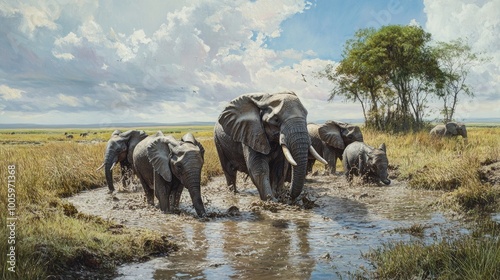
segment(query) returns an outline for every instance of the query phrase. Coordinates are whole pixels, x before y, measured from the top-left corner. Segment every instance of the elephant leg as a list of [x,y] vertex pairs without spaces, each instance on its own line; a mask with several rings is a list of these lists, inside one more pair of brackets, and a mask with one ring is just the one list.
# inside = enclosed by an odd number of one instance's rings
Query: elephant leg
[[237,175],[237,170],[230,167],[226,168],[225,169],[223,165],[223,170],[226,180],[227,186],[230,188],[228,189],[232,191],[235,193],[237,193],[236,179]]
[[258,189],[261,200],[268,200],[274,198],[270,180],[270,170],[269,163],[266,157],[263,155],[254,151],[249,148],[244,149],[245,160],[248,168],[248,173],[254,184]]
[[329,163],[325,166],[325,175],[330,175],[335,174],[336,170],[337,155],[336,150],[335,148],[331,147],[326,147],[324,150],[323,158]]
[[173,197],[172,195],[171,210],[173,211],[178,210],[182,193],[184,188],[184,185],[180,184],[179,185],[173,188],[173,193],[172,191]]
[[160,210],[165,213],[169,213],[170,211],[170,196],[171,188],[165,184],[165,183],[162,177],[157,173],[155,173],[154,178],[154,191],[155,195],[159,201]]
[[292,172],[288,162],[283,158],[279,158],[270,162],[269,166],[271,171],[270,174],[270,178],[271,188],[273,192],[273,197],[278,197],[281,193],[284,187],[284,184],[289,172]]
[[312,169],[315,163],[315,159],[308,159],[307,166],[307,173],[311,173],[312,171]]
[[335,174],[336,172],[336,165],[337,159],[336,155],[333,155],[333,156],[332,160],[328,163],[328,167],[327,168],[329,175]]
[[142,186],[145,192],[147,203],[154,206],[154,192],[149,186],[145,179],[141,176],[138,176]]
[[129,167],[126,163],[122,162],[120,162],[121,172],[122,186],[122,190],[126,190],[127,188],[127,183],[129,175],[128,173]]
[[218,141],[216,136],[215,140],[217,152],[221,165],[223,171],[225,176],[227,185],[231,191],[232,190],[235,193],[237,193],[236,181],[237,171],[227,158],[224,155],[224,150],[222,150],[221,146],[222,144]]
[[350,183],[351,183],[353,176],[351,172],[350,171],[346,171],[345,174],[346,178],[349,184]]

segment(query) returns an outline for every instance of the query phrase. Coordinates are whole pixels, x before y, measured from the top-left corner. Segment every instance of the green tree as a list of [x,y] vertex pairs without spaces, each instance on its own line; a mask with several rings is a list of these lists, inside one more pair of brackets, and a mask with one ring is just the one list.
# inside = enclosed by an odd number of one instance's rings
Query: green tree
[[442,86],[442,79],[443,75],[429,45],[432,36],[419,27],[413,26],[390,25],[378,29],[362,29],[357,31],[352,39],[348,40],[345,45],[341,61],[337,67],[329,66],[319,75],[330,79],[334,84],[330,99],[338,95],[344,96],[348,100],[361,102],[365,117],[365,124],[382,130],[401,131],[419,130],[424,123],[429,95],[437,91],[436,89]]
[[453,120],[457,104],[459,100],[459,95],[464,95],[472,98],[474,95],[470,87],[466,82],[466,79],[472,67],[478,63],[485,60],[477,54],[472,52],[470,46],[462,39],[458,39],[450,42],[438,42],[433,51],[439,63],[440,67],[444,73],[444,86],[436,93],[443,103],[443,107],[441,111],[443,118],[443,122],[447,122]]

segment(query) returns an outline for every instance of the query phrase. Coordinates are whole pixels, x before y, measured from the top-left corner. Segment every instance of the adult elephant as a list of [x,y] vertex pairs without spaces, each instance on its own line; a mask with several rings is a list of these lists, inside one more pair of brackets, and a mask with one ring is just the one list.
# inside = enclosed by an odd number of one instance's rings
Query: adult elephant
[[163,212],[170,213],[179,206],[180,197],[185,186],[188,189],[192,202],[198,216],[203,218],[206,214],[201,196],[200,181],[201,183],[201,172],[204,161],[204,148],[194,137],[191,133],[184,135],[180,142],[171,136],[165,136],[160,131],[155,135],[147,138],[136,146],[133,155],[135,171],[140,180],[145,192],[148,203],[154,205],[154,196],[156,196],[159,202],[160,208]]
[[[329,120],[322,124],[309,123],[307,127],[311,140],[312,145],[317,152],[327,161],[326,172],[328,174],[334,174],[336,171],[336,163],[338,158],[342,161],[342,155],[346,146],[356,141],[363,142],[363,136],[359,126],[354,125],[338,121]],[[308,172],[311,172],[316,159],[310,155],[308,161]]]
[[445,137],[452,137],[460,135],[465,139],[467,139],[467,132],[465,124],[461,123],[453,122],[449,122],[445,124],[439,124],[434,127],[430,132],[431,137],[432,136]]
[[236,177],[237,171],[247,173],[256,187],[262,200],[275,199],[278,191],[283,187],[289,163],[292,165],[291,187],[290,194],[292,200],[296,199],[302,191],[305,182],[308,154],[309,150],[322,162],[326,163],[312,147],[307,128],[307,111],[294,92],[284,92],[274,94],[263,93],[245,94],[236,98],[229,103],[220,115],[214,129],[214,140],[223,171],[228,185],[236,192]]
[[112,170],[119,161],[121,167],[122,181],[123,186],[125,189],[128,178],[133,166],[133,152],[137,144],[146,138],[147,134],[141,130],[130,130],[122,133],[120,130],[115,130],[108,141],[104,157],[104,162],[97,170],[104,168],[106,180],[109,189],[109,193],[112,193],[115,189],[113,183],[113,179]]

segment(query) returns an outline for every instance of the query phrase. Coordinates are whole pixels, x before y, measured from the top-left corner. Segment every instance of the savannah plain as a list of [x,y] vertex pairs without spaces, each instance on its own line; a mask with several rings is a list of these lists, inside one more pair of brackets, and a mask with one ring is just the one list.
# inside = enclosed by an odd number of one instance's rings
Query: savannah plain
[[[1,205],[8,206],[7,180],[11,166],[15,166],[15,214],[17,218],[15,233],[15,273],[8,272],[8,255],[1,253],[2,279],[37,279],[106,278],[114,276],[119,265],[134,262],[143,262],[159,256],[167,256],[183,249],[184,244],[176,242],[172,237],[154,228],[128,226],[114,219],[106,219],[104,214],[91,214],[80,210],[67,199],[83,191],[105,189],[104,172],[95,170],[102,162],[107,140],[114,129],[0,129],[0,150],[2,187],[0,191]],[[365,142],[373,146],[386,143],[390,178],[401,183],[402,188],[420,192],[439,192],[437,197],[424,205],[442,213],[459,224],[468,233],[461,235],[446,235],[431,242],[423,242],[430,225],[417,223],[395,230],[399,234],[409,235],[410,239],[381,244],[362,255],[372,265],[349,273],[348,278],[361,279],[500,279],[500,221],[498,217],[500,196],[500,126],[468,125],[468,142],[461,138],[432,139],[427,131],[405,134],[388,134],[362,129]],[[358,180],[349,186],[342,175],[342,164],[337,162],[337,175],[322,176],[323,166],[317,163],[307,178],[302,201],[293,206],[270,202],[262,203],[248,181],[242,191],[249,190],[252,206],[249,211],[307,213],[321,206],[321,189],[336,189],[328,195],[334,198],[354,198],[361,204],[370,202],[383,187]],[[150,135],[160,130],[165,134],[171,134],[178,139],[186,132],[191,132],[205,147],[205,162],[202,172],[202,191],[217,196],[217,192],[229,192],[223,185],[223,177],[213,140],[213,127],[201,126],[197,127],[140,127]],[[208,202],[209,218],[200,221],[196,218],[188,200],[183,200],[180,216],[195,223],[208,223],[231,216],[226,209],[209,207],[215,202]],[[0,252],[8,252],[9,228],[2,226],[0,232]],[[0,211],[1,225],[8,224],[8,211]],[[116,189],[121,189],[118,168],[114,174]],[[137,189],[132,195],[142,197],[142,187],[135,182]],[[166,221],[169,215],[159,213],[159,209],[154,209]],[[74,139],[66,139],[65,132],[73,134]],[[324,254],[323,259],[340,257]],[[129,195],[130,190],[122,190],[120,194]],[[79,135],[85,132],[90,133],[85,138]],[[212,182],[219,182],[215,189]]]

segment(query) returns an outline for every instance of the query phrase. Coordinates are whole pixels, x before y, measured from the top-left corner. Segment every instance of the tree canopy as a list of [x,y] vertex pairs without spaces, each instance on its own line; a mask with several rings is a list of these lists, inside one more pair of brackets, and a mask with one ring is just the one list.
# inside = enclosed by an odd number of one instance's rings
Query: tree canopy
[[[424,118],[429,114],[428,105],[430,98],[450,96],[450,89],[459,88],[466,93],[467,87],[457,83],[465,80],[463,71],[451,71],[445,65],[444,61],[458,57],[457,53],[450,52],[450,48],[463,55],[467,49],[459,49],[465,45],[456,44],[451,46],[442,43],[436,47],[431,46],[431,35],[418,26],[391,25],[382,27],[378,30],[371,28],[358,30],[353,37],[346,42],[341,60],[338,65],[328,65],[319,75],[329,79],[334,85],[330,97],[330,101],[336,96],[342,96],[347,100],[361,103],[366,126],[388,131],[413,131],[422,128],[425,123]],[[468,66],[471,60],[466,60]]]

